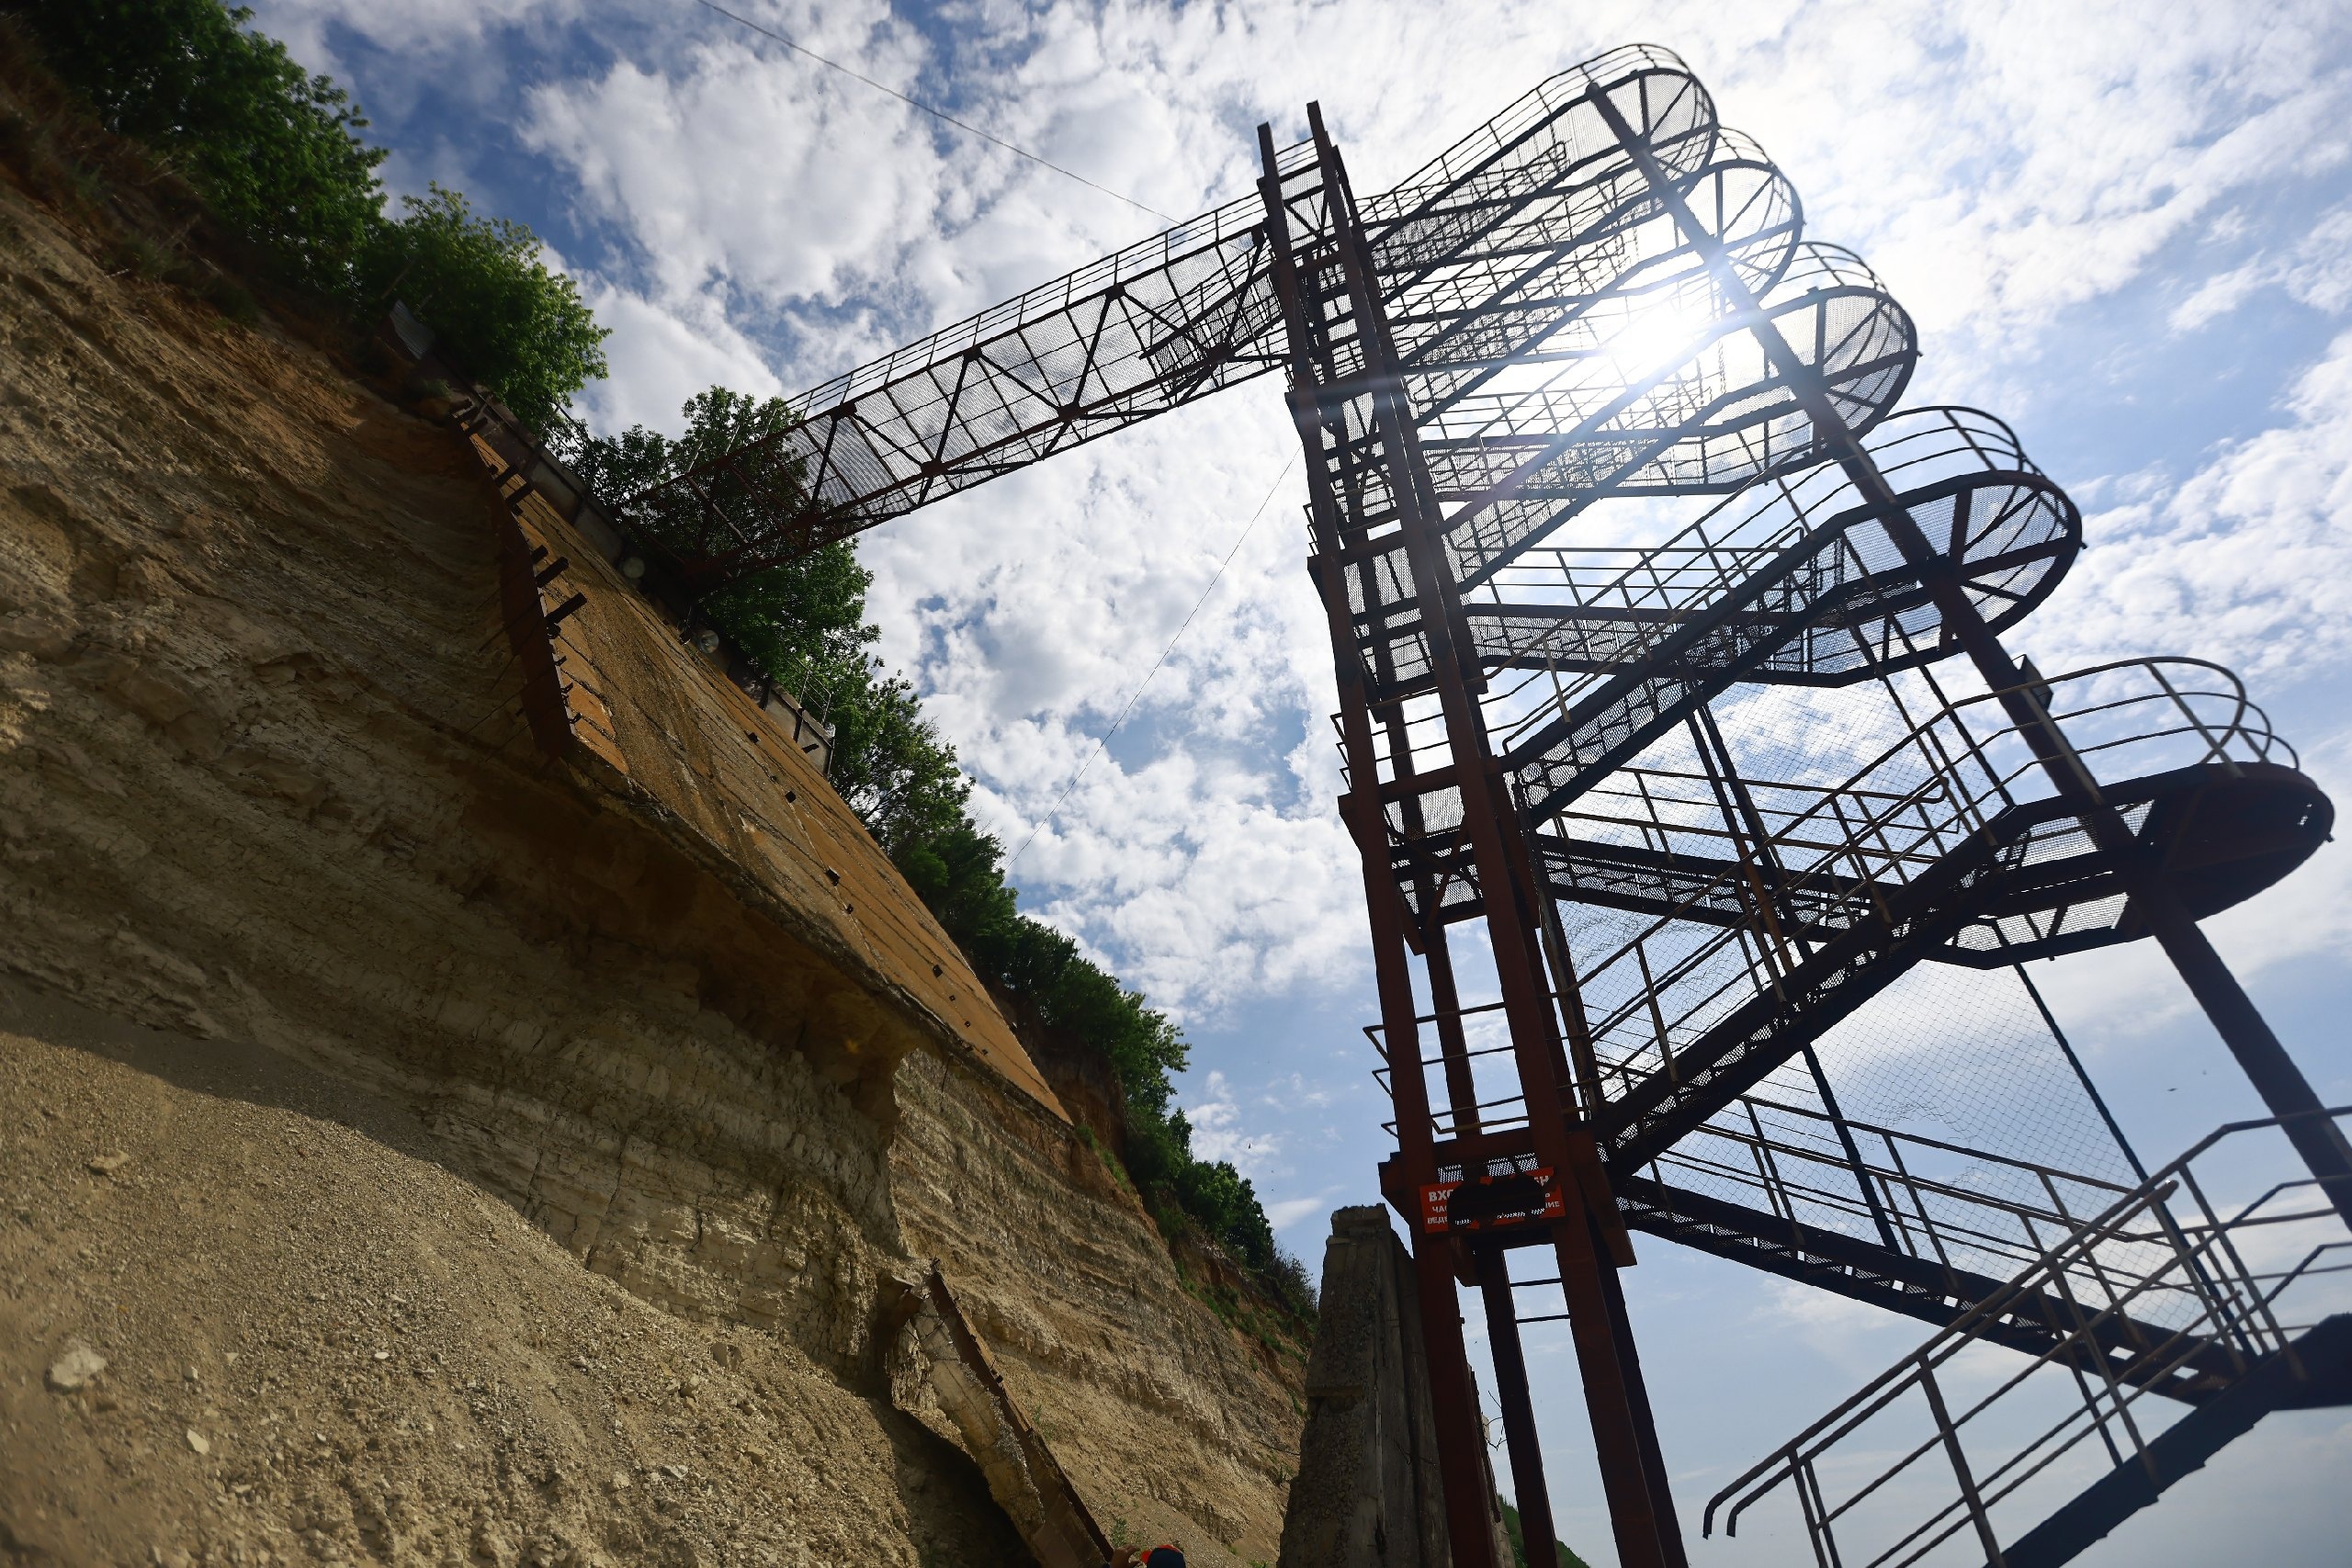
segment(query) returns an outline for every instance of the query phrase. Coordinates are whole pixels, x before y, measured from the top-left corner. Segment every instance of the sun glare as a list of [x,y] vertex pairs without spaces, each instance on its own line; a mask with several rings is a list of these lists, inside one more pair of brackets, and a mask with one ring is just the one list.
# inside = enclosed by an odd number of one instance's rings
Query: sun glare
[[1717,318],[1709,310],[1710,297],[1676,292],[1645,303],[1628,314],[1622,327],[1602,344],[1602,352],[1630,381],[1648,380],[1670,372],[1696,355]]

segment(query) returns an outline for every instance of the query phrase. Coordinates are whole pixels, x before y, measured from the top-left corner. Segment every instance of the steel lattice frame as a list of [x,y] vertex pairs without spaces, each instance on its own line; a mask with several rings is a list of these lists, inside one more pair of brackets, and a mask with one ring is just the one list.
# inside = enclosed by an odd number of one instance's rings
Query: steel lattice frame
[[[1857,256],[1806,239],[1796,193],[1670,53],[1621,49],[1548,81],[1389,192],[1358,200],[1316,108],[1308,141],[1280,150],[1261,126],[1259,192],[998,307],[809,393],[795,427],[633,498],[626,510],[689,584],[709,588],[1279,367],[1308,463],[1313,576],[1329,615],[1349,790],[1340,810],[1361,851],[1398,1150],[1381,1178],[1413,1234],[1456,1565],[1490,1568],[1479,1430],[1454,1291],[1480,1288],[1530,1558],[1548,1561],[1554,1534],[1518,1325],[1565,1314],[1574,1337],[1621,1559],[1630,1568],[1685,1561],[1616,1269],[1631,1261],[1630,1227],[2025,1350],[2088,1358],[2130,1382],[2140,1327],[2120,1315],[2100,1341],[2065,1338],[2052,1295],[2014,1292],[1972,1317],[2095,1179],[2035,1167],[2014,1191],[1980,1150],[1961,1176],[1931,1174],[1951,1148],[1844,1116],[1814,1043],[1922,962],[1982,969],[2154,935],[2277,1114],[2316,1112],[2320,1103],[2195,923],[2278,879],[2324,839],[2333,811],[2228,673],[2191,660],[2141,660],[2046,679],[1998,641],[2050,593],[2080,548],[2080,513],[1998,419],[1966,408],[1897,409],[1917,352],[1910,319]],[[1718,720],[1738,691],[1880,689],[1900,715],[1890,742],[1847,773],[1758,774]],[[1719,497],[1678,535],[1638,547],[1578,543],[1577,520],[1626,497]],[[1505,1253],[1548,1247],[1566,1312],[1521,1315]],[[2304,1115],[2298,1148],[2352,1214],[2352,1159],[2332,1121]],[[1952,659],[1983,692],[1912,713],[1895,679]],[[1464,1008],[1450,944],[1482,931],[1502,999]],[[2227,1369],[2193,1350],[2144,1375],[2152,1392],[2203,1398]],[[2170,1263],[2113,1256],[2098,1266],[2154,1277]],[[1470,1027],[1498,1020],[1504,1043],[1473,1049]],[[1775,1097],[1791,1071],[1819,1108]]]

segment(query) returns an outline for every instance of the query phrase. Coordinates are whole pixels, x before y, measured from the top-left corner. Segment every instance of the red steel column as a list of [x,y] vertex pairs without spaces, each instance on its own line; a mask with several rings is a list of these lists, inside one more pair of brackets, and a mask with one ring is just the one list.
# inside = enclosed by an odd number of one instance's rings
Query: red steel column
[[1535,1424],[1506,1255],[1498,1249],[1480,1249],[1476,1256],[1476,1270],[1481,1291],[1525,1553],[1529,1564],[1553,1568],[1556,1560],[1555,1523]]
[[[1291,408],[1306,449],[1311,522],[1319,552],[1314,575],[1327,611],[1338,689],[1342,742],[1353,787],[1342,803],[1359,846],[1400,1155],[1413,1190],[1436,1181],[1434,1135],[1421,1066],[1419,1029],[1405,936],[1406,910],[1384,853],[1378,795],[1378,763],[1362,663],[1355,647],[1340,560],[1340,511],[1322,461],[1322,417],[1308,332],[1270,127],[1259,128],[1274,278],[1289,326],[1293,361]],[[1416,1229],[1414,1258],[1448,1532],[1455,1568],[1496,1568],[1489,1524],[1482,1429],[1472,1388],[1448,1242]]]
[[1588,1206],[1607,1200],[1589,1132],[1569,1126],[1557,1066],[1564,1059],[1537,934],[1532,869],[1515,863],[1507,847],[1516,813],[1454,639],[1450,570],[1444,562],[1437,508],[1343,167],[1313,106],[1310,119],[1364,362],[1363,389],[1390,461],[1389,478],[1430,654],[1508,1023],[1535,1156],[1577,1200],[1573,1213],[1550,1227],[1613,1530],[1623,1568],[1676,1568],[1682,1561],[1679,1540],[1668,1540],[1669,1513],[1652,1498],[1655,1431],[1646,1429],[1601,1275],[1613,1265],[1594,1247],[1594,1222],[1615,1223],[1613,1205],[1604,1218]]

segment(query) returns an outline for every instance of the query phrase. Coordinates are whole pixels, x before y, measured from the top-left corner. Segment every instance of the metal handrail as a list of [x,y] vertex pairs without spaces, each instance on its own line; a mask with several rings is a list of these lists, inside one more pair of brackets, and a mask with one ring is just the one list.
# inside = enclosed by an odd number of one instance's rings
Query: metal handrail
[[[1988,691],[1942,705],[1834,785],[1747,780],[1773,853],[1782,861],[1778,896],[1843,897],[1842,884],[1868,890],[1900,886],[1983,834],[2002,811],[2053,796],[2039,760],[2001,709],[2001,727],[1987,733],[1969,722],[2010,692]],[[2172,717],[2076,743],[2075,752],[2102,774],[2119,771],[2098,765],[2187,736],[2197,761],[2238,764],[2296,757],[2233,672],[2210,661],[2185,657],[2112,660],[2011,689],[2052,694],[2052,720],[2062,726],[2102,725],[2154,705]],[[1760,985],[1758,965],[1771,964],[1782,939],[1761,911],[1729,928],[1710,920],[1698,937],[1683,912],[1748,893],[1746,869],[1736,856],[1722,856],[1724,869],[1683,892],[1671,912],[1652,916],[1579,965],[1588,990],[1627,964],[1649,965],[1651,946],[1668,940],[1672,959],[1616,1007],[1595,1013],[1592,1032],[1601,1041],[1642,1020],[1662,994],[1696,984],[1699,991],[1657,1012],[1668,1032],[1697,1032],[1715,1014]],[[1698,784],[1704,773],[1634,767],[1621,771],[1630,782],[1586,795],[1576,820],[1594,828],[1625,830],[1661,850],[1692,838],[1740,844],[1736,830],[1672,821],[1667,810],[1686,806],[1694,817],[1715,811],[1713,798],[1677,798],[1653,784]],[[2147,672],[2152,689],[2118,694],[2096,688],[2130,670]],[[2058,694],[2088,687],[2087,695],[2072,706],[2057,701]],[[2174,677],[2181,670],[2199,671],[2211,687]],[[1882,783],[1889,773],[1917,773],[1916,782]],[[2221,703],[2222,714],[2199,712],[2199,697]]]
[[[1964,1528],[1972,1528],[1997,1563],[2000,1551],[1989,1511],[2096,1432],[2118,1464],[2128,1462],[2112,1423],[2135,1454],[2144,1456],[2148,1440],[2134,1407],[2145,1394],[2149,1370],[2169,1375],[2202,1347],[2234,1347],[2241,1359],[2287,1353],[2301,1323],[2280,1321],[2283,1298],[2297,1282],[2352,1269],[2335,1258],[2352,1247],[2333,1205],[2281,1213],[2274,1206],[2283,1197],[2320,1184],[2303,1175],[2269,1182],[2247,1201],[2219,1208],[2197,1179],[2196,1163],[2224,1141],[2310,1119],[2352,1117],[2349,1106],[2222,1125],[2060,1241],[2007,1283],[1717,1493],[1704,1510],[1704,1529],[1709,1535],[1724,1505],[1726,1534],[1736,1534],[1739,1516],[1786,1481],[1796,1484],[1808,1533],[1825,1561],[1840,1562],[1833,1527],[1930,1453],[1942,1450],[1951,1462],[1960,1498],[1937,1509],[1871,1562],[1914,1562]],[[2122,1234],[2142,1213],[2153,1216],[2176,1241],[2180,1280],[2169,1281],[2172,1269],[2120,1288],[2103,1280],[2107,1303],[2075,1304],[2074,1329],[1988,1394],[1954,1415],[1935,1382],[1935,1371],[1976,1340],[1978,1329],[2030,1296],[2057,1293],[2072,1303],[2095,1250]],[[1971,1468],[1961,1439],[1967,1425],[2044,1369],[2062,1365],[2070,1372],[2082,1401],[1989,1468]],[[1817,1464],[1831,1449],[1915,1390],[1926,1398],[1935,1431],[1829,1506]],[[2097,1336],[2136,1301],[2160,1288],[2199,1302],[2200,1316],[2140,1354],[2133,1387],[2105,1374],[2097,1387],[2080,1378],[2086,1364],[2109,1372]],[[2327,1227],[2329,1238],[2308,1247],[2286,1267],[2249,1268],[2236,1237],[2259,1227],[2314,1223]],[[2174,1219],[2167,1205],[2186,1199],[2197,1216],[2186,1226]]]
[[[1821,1222],[1796,1218],[1800,1203],[1858,1222],[1871,1217],[1871,1194],[1858,1185],[1867,1180],[1893,1215],[1897,1248],[1915,1258],[1951,1266],[1951,1247],[1968,1248],[1997,1258],[2030,1258],[2041,1255],[2036,1225],[2067,1231],[2082,1223],[2081,1205],[2068,1206],[2060,1185],[2077,1190],[2088,1200],[2120,1198],[2132,1190],[2118,1181],[1851,1118],[1839,1119],[1815,1108],[1750,1093],[1738,1103],[1771,1117],[1843,1129],[1856,1139],[1856,1152],[1804,1143],[1801,1134],[1772,1134],[1759,1120],[1752,1133],[1727,1122],[1710,1122],[1695,1138],[1659,1156],[1654,1168],[1663,1179],[1670,1174],[1764,1193],[1767,1203],[1805,1227]],[[1964,1160],[1973,1173],[1989,1167],[2022,1179],[2049,1195],[2046,1204],[2000,1194],[1981,1179],[1974,1187],[1916,1168],[1922,1154]],[[1483,1132],[1523,1124],[1523,1111],[1498,1122],[1486,1112],[1525,1103],[1523,1095],[1512,1094],[1455,1107],[1432,1098],[1429,1122],[1432,1135],[1442,1139],[1461,1131],[1464,1113],[1475,1114]],[[1778,1163],[1788,1159],[1847,1173],[1858,1182],[1854,1194],[1813,1185]],[[1705,1137],[1719,1137],[1758,1156],[1754,1172],[1699,1151]],[[1469,1048],[1452,1059],[1442,1052],[1419,1058],[1424,1073],[1449,1062],[1510,1055],[1516,1047],[1505,1043]],[[2111,1238],[2119,1243],[2171,1248],[2169,1234],[2160,1226]],[[2124,1258],[2101,1260],[2107,1270],[2143,1278],[2149,1270]],[[1460,1017],[1493,1012],[1502,1004],[1487,1003],[1455,1010]],[[1372,1075],[1385,1089],[1391,1083],[1392,1068],[1382,1065]],[[1377,1042],[1384,1031],[1374,1023],[1364,1032]],[[1989,1217],[1971,1222],[1970,1210]],[[1432,1012],[1416,1022],[1435,1021]]]
[[[1875,1245],[1940,1269],[1998,1275],[2041,1257],[2042,1230],[2068,1231],[2083,1222],[2054,1192],[2059,1180],[2102,1193],[2115,1190],[2113,1184],[2075,1173],[2062,1173],[2043,1190],[2052,1194],[2046,1204],[2002,1195],[1990,1181],[1974,1187],[1864,1156],[1857,1166],[1841,1149],[1816,1147],[1715,1122],[1704,1131],[1750,1154],[1753,1168],[1697,1152],[1685,1145],[1658,1158],[1657,1177],[1664,1186],[1707,1196],[1708,1186],[1762,1195],[1758,1206],[1777,1214],[1797,1233],[1815,1232]],[[2180,1260],[2179,1247],[2161,1226],[2105,1235],[2108,1249],[2080,1266],[2086,1281],[2160,1282]],[[1791,1165],[1846,1175],[1856,1183],[1851,1192],[1819,1185]],[[2014,1164],[1973,1150],[1984,1163],[2014,1170]],[[2169,1321],[2172,1312],[2157,1311],[2153,1322]]]
[[[1818,528],[1844,525],[1823,541],[1828,557],[1798,569],[1782,585],[1784,591],[1804,583],[1811,592],[1865,568],[1834,540],[1873,538],[1870,509],[1833,465],[1753,483],[1661,542],[1608,547],[1530,546],[1491,579],[1467,591],[1470,613],[1516,607],[1576,612],[1643,612],[1648,640],[1662,638],[1734,592],[1767,561]],[[1869,435],[1868,444],[1889,480],[1902,490],[1933,494],[1954,483],[2044,482],[2008,425],[1993,416],[1969,408],[1933,406],[1894,414]],[[1489,697],[1489,710],[1510,713],[1548,680],[1552,696],[1510,728],[1504,750],[1611,677],[1607,671],[1577,674],[1565,681],[1552,669],[1504,685]],[[2071,508],[2019,513],[2038,520],[2049,545],[2075,531]],[[1506,633],[1505,643],[1521,658],[1541,658],[1542,646],[1522,647]]]

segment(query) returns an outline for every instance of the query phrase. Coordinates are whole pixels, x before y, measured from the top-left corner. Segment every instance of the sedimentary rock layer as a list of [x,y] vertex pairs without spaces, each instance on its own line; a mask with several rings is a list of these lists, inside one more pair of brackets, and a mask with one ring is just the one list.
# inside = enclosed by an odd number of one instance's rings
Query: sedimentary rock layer
[[[878,976],[825,908],[676,804],[546,756],[526,725],[495,587],[500,504],[455,433],[384,402],[311,351],[96,264],[85,238],[0,187],[0,961],[9,1079],[44,1085],[0,1157],[0,1540],[40,1561],[125,1561],[168,1553],[441,1559],[912,1562],[1003,1534],[977,1472],[895,1408],[875,1307],[883,1277],[935,1257],[1013,1392],[1105,1525],[1180,1537],[1198,1563],[1272,1559],[1296,1427],[1296,1364],[1229,1329],[1185,1289],[1140,1206],[1044,1099],[944,1036],[940,1007]],[[405,1321],[395,1296],[432,1317],[433,1378],[370,1382]],[[110,1365],[86,1387],[51,1389],[46,1371],[77,1344]],[[674,764],[721,743],[678,715]]]

